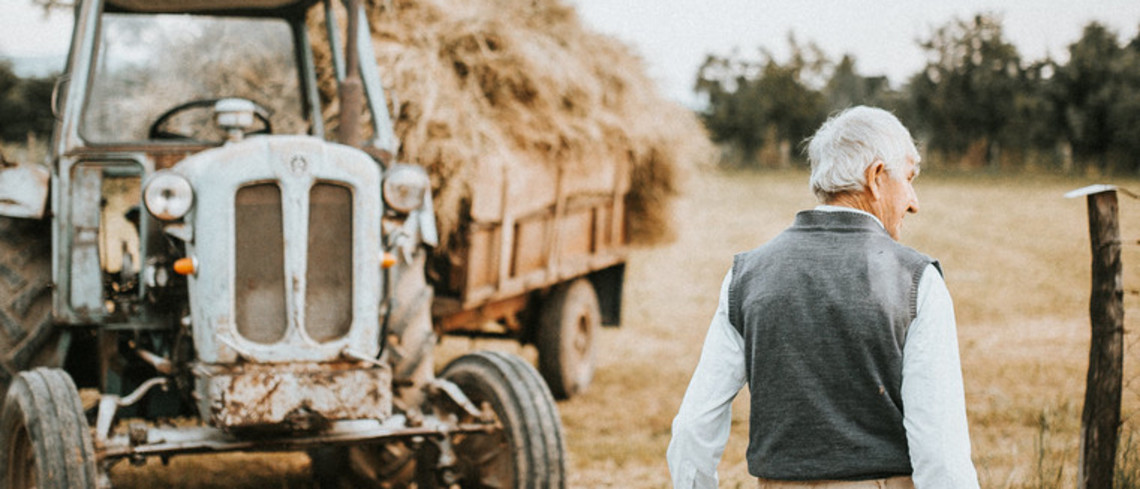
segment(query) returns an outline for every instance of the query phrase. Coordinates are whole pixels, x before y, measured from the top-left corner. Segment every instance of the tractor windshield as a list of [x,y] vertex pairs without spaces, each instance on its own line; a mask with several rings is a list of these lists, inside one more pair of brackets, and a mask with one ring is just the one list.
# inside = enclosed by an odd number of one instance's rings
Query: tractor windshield
[[167,139],[193,141],[220,142],[225,136],[212,121],[214,100],[237,96],[257,103],[259,117],[249,132],[284,134],[305,134],[308,128],[302,102],[302,93],[291,26],[283,20],[180,15],[104,14],[95,72],[82,121],[81,132],[86,141],[105,143]]

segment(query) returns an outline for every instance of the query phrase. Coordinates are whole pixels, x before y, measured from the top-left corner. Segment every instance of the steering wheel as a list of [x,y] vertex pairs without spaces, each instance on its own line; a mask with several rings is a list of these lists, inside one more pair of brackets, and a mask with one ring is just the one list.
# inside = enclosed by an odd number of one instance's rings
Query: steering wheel
[[[149,127],[148,139],[172,139],[195,140],[192,136],[162,129],[162,126],[179,113],[193,109],[208,107],[212,108],[221,98],[213,98],[209,99],[196,99],[176,106],[162,113]],[[229,98],[236,98],[248,101],[255,106],[254,117],[265,126],[261,129],[246,133],[246,135],[263,134],[272,134],[272,126],[268,116],[269,110],[254,101],[240,97],[225,97]]]

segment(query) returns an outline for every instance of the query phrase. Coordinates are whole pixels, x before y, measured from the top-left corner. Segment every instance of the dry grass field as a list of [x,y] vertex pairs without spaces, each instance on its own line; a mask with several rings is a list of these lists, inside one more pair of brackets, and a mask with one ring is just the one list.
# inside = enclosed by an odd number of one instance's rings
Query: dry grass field
[[[1075,487],[1079,421],[1083,400],[1089,336],[1088,308],[1090,256],[1085,199],[1062,199],[1062,193],[1100,180],[1038,176],[958,176],[924,174],[916,183],[922,211],[907,218],[902,241],[941,260],[956,307],[974,455],[983,488]],[[634,250],[628,267],[622,327],[601,332],[598,375],[588,393],[559,405],[568,438],[572,488],[660,488],[669,486],[664,453],[670,437],[670,425],[699,354],[720,283],[734,253],[760,245],[788,225],[797,210],[814,205],[803,171],[790,171],[752,174],[694,173],[688,177],[675,209],[677,239],[669,245]],[[141,469],[122,464],[112,473],[116,487],[307,487],[308,465],[304,455],[231,455],[175,458],[166,470],[156,461]],[[1127,327],[1135,322],[1140,306],[1135,289],[1140,288],[1140,200],[1121,199]],[[747,423],[746,390],[735,404],[733,433],[720,468],[722,487],[754,487],[743,462]],[[1140,412],[1140,371],[1132,364],[1140,349],[1130,329],[1126,338],[1125,439],[1137,423],[1133,416]],[[509,349],[533,358],[533,352],[510,344],[447,338],[442,347],[444,357],[472,348]],[[1140,181],[1103,180],[1140,191]]]

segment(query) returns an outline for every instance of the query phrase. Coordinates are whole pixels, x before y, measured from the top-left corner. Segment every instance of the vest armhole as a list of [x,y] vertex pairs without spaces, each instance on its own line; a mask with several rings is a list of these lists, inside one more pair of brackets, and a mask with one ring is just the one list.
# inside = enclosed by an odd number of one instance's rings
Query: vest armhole
[[928,267],[932,265],[936,269],[940,276],[944,278],[944,274],[939,261],[930,257],[923,255],[924,259],[913,275],[909,300],[910,312],[910,320],[913,321],[917,316],[917,303],[919,286],[923,277]]
[[737,286],[740,279],[739,274],[742,257],[739,253],[733,256],[733,263],[731,271],[732,275],[729,282],[728,293],[728,318],[732,327],[743,337],[743,329],[740,314],[740,307]]

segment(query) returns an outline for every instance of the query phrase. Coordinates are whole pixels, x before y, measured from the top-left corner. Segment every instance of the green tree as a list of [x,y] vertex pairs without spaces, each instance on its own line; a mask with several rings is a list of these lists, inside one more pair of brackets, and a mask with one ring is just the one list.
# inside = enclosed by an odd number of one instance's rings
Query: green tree
[[910,92],[915,111],[923,116],[920,127],[926,134],[931,148],[950,154],[972,154],[987,163],[995,163],[1003,143],[1017,143],[1009,140],[1014,133],[1007,129],[1021,109],[1033,106],[1024,100],[1019,103],[1018,94],[1026,91],[1026,82],[1017,48],[1005,39],[1000,18],[989,14],[980,14],[969,20],[956,19],[935,30],[929,39],[919,42],[930,58],[923,71],[911,77]]
[[891,89],[889,82],[885,76],[864,77],[857,73],[855,57],[846,53],[835,66],[828,81],[823,90],[828,113],[833,113],[840,110],[858,105],[868,105],[881,107],[896,111],[901,108],[899,94]]
[[1113,73],[1110,91],[1115,102],[1110,107],[1108,113],[1108,125],[1112,131],[1111,135],[1114,157],[1119,167],[1135,172],[1140,170],[1140,32],[1128,46],[1120,52],[1112,64]]
[[1116,103],[1113,92],[1114,66],[1122,51],[1116,34],[1101,24],[1094,22],[1084,28],[1081,38],[1069,46],[1069,61],[1059,67],[1054,80],[1055,99],[1063,114],[1065,135],[1072,144],[1074,155],[1081,159],[1094,158],[1102,165],[1112,143],[1112,132],[1109,117],[1112,105]]
[[21,78],[15,74],[10,63],[0,61],[0,140],[11,142],[23,142],[30,133],[42,138],[49,136],[52,129],[53,121],[50,105],[53,82],[50,78]]
[[704,98],[705,104],[701,117],[713,140],[719,144],[733,147],[747,158],[751,158],[765,142],[761,129],[765,118],[754,87],[754,76],[748,72],[755,71],[754,63],[731,58],[708,55],[699,70],[695,90],[700,95]]
[[1068,46],[1069,61],[1057,67],[1057,73],[1049,87],[1059,118],[1065,140],[1071,143],[1074,160],[1081,165],[1107,170],[1124,170],[1134,172],[1140,170],[1140,106],[1140,34],[1124,46],[1115,32],[1096,22],[1085,25],[1081,38]]
[[784,165],[789,162],[792,146],[809,136],[826,114],[825,100],[817,85],[822,85],[829,62],[815,44],[801,45],[789,34],[788,42],[792,54],[787,62],[781,63],[767,50],[760,50],[759,60],[742,59],[735,55],[728,57],[708,56],[698,72],[695,91],[704,98],[706,105],[701,115],[714,140],[732,150],[737,156],[728,158],[730,164],[749,165],[759,162],[761,151],[775,151],[777,164]]

